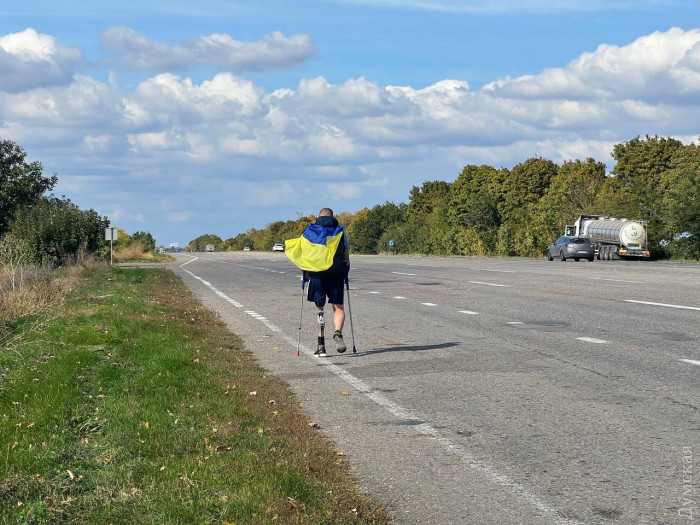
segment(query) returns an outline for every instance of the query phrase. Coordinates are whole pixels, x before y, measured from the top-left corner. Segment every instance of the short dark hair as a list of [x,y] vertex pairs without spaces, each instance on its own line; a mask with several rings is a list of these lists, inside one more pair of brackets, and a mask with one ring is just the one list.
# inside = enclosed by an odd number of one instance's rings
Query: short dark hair
[[322,208],[319,212],[319,216],[329,216],[333,217],[333,211],[332,209],[325,207],[327,208]]

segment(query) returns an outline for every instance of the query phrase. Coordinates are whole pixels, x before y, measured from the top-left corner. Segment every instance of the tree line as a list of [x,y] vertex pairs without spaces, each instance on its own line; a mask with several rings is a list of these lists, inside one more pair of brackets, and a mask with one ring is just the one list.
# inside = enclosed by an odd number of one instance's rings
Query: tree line
[[[411,189],[407,203],[385,203],[357,211],[337,214],[339,222],[347,228],[354,253],[372,254],[390,252],[403,254],[542,257],[551,242],[563,233],[566,224],[570,224],[581,214],[594,214],[648,221],[649,248],[653,256],[700,260],[700,148],[693,144],[685,145],[677,139],[646,136],[615,145],[612,154],[616,166],[608,173],[604,163],[592,159],[567,161],[561,164],[539,157],[530,158],[510,169],[481,165],[466,165],[454,181],[428,181]],[[190,242],[189,250],[202,251],[207,243],[221,251],[244,249],[270,250],[273,244],[299,236],[314,217],[300,217],[295,220],[273,222],[261,230],[251,229],[226,240],[214,235],[203,235]]]
[[[94,209],[82,210],[64,196],[59,198],[52,194],[47,195],[58,182],[58,175],[45,176],[41,162],[27,162],[25,150],[12,141],[0,139],[0,264],[23,265],[36,265],[46,267],[55,267],[78,260],[86,255],[106,257],[108,248],[104,233],[110,222],[106,216],[100,216]],[[155,241],[149,232],[137,232],[130,236],[121,229],[119,235],[120,247],[139,242],[145,251],[155,250]]]

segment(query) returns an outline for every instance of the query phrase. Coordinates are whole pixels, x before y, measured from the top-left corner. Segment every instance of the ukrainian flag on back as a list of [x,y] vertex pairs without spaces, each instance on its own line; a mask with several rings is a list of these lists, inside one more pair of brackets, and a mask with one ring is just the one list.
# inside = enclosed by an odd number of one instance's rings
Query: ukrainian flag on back
[[306,271],[319,272],[329,269],[333,263],[333,258],[343,237],[343,226],[338,226],[334,228],[326,227],[316,224],[310,224],[305,230],[301,237],[285,241],[285,253],[292,262],[301,269]]

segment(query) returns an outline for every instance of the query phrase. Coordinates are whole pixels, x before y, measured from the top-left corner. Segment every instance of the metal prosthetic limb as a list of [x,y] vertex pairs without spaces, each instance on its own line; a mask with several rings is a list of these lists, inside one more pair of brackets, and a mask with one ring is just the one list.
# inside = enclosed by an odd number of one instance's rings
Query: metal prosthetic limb
[[324,307],[317,307],[317,311],[319,327],[318,346],[318,350],[325,350],[325,339],[324,330],[325,326],[324,315]]

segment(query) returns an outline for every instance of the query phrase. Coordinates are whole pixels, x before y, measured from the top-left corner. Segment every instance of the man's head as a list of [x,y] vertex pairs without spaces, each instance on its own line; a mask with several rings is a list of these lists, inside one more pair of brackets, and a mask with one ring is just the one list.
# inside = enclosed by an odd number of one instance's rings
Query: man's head
[[333,217],[333,210],[329,208],[322,208],[319,212],[318,216],[320,217],[323,216],[328,216]]

